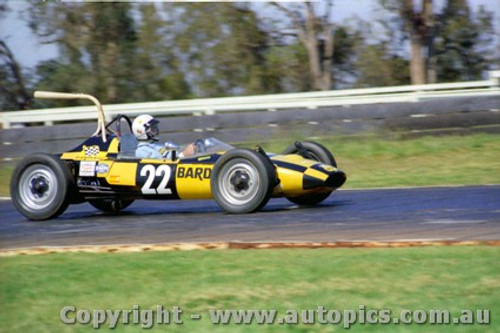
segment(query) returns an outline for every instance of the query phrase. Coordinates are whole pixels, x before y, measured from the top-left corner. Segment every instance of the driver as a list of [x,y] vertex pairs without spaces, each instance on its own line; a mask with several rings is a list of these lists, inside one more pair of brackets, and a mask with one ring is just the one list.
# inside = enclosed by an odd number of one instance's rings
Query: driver
[[[159,159],[166,158],[172,158],[172,151],[179,147],[167,141],[164,145],[158,143],[159,130],[158,127],[159,120],[149,115],[141,115],[135,118],[132,125],[132,129],[133,133],[139,142],[135,154],[136,157],[145,158],[155,158]],[[195,148],[194,144],[189,144],[185,150],[179,153],[176,151],[178,157],[184,157],[192,155],[195,153]]]

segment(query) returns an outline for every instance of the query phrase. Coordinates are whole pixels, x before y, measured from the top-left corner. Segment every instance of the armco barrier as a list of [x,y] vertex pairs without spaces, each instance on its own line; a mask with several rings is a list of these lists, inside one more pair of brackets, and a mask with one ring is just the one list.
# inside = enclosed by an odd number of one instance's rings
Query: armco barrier
[[[304,109],[314,109],[349,105],[416,102],[457,97],[500,96],[500,71],[491,71],[489,75],[489,80],[468,82],[387,87],[313,92],[251,96],[201,99],[106,105],[105,110],[109,116],[120,114],[138,115],[144,113],[148,113],[157,117],[192,114],[197,115],[212,115],[218,113],[235,113],[255,111],[270,111],[285,110],[293,108]],[[2,112],[0,114],[0,122],[4,130],[17,125],[26,125],[37,123],[48,125],[62,122],[88,120],[96,119],[96,114],[94,105],[89,106]]]
[[[191,116],[160,117],[162,134],[161,139],[180,143],[189,142],[201,137],[214,136],[231,143],[248,142],[264,142],[278,138],[288,137],[291,141],[297,138],[315,138],[334,135],[355,135],[367,133],[398,133],[405,136],[412,136],[426,134],[465,133],[483,132],[500,133],[500,94],[433,99],[416,102],[401,102],[329,106],[312,109],[292,108],[275,112],[250,111],[246,112],[228,112],[209,115]],[[61,152],[72,148],[94,133],[96,124],[95,120],[89,122],[83,122],[53,126],[34,126],[0,130],[1,151],[0,156],[2,162],[10,162],[35,152]]]

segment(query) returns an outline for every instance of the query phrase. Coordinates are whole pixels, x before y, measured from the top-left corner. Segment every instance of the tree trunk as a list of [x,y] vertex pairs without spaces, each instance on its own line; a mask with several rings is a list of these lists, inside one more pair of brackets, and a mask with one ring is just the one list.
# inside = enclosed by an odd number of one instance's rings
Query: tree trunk
[[425,44],[427,49],[426,68],[426,83],[436,83],[437,79],[436,68],[436,58],[434,45],[435,27],[435,20],[433,10],[433,0],[423,0],[423,13],[425,28]]
[[[304,1],[305,11],[305,16],[299,15],[297,11],[293,11],[277,2],[271,2],[271,4],[278,8],[288,16],[292,20],[293,24],[296,29],[300,41],[306,48],[311,76],[312,84],[314,90],[327,90],[331,89],[331,76],[332,56],[334,49],[333,43],[332,26],[329,22],[329,17],[332,5],[332,1],[327,1],[327,12],[324,18],[317,17],[314,12],[313,2]],[[322,29],[324,37],[324,47],[325,57],[322,59],[320,55],[318,36]]]
[[322,73],[318,44],[316,36],[315,22],[316,18],[315,17],[313,8],[311,3],[307,1],[306,5],[307,11],[306,19],[305,44],[308,54],[309,63],[313,81],[313,88],[316,90],[323,90]]
[[332,75],[331,71],[332,65],[332,60],[334,49],[334,40],[332,28],[330,24],[325,23],[324,36],[325,44],[324,57],[322,66],[323,70],[322,85],[322,90],[331,90],[331,81]]
[[412,84],[416,85],[421,84],[426,84],[426,76],[425,61],[423,55],[423,41],[421,37],[416,33],[412,33],[410,39],[411,37],[411,51],[410,68],[411,80]]
[[410,57],[410,69],[411,81],[414,85],[427,83],[427,75],[426,58],[423,53],[428,40],[427,38],[429,29],[428,28],[429,12],[432,17],[432,0],[422,0],[422,11],[420,12],[415,11],[414,3],[413,0],[403,0],[402,16],[405,21],[410,37]]

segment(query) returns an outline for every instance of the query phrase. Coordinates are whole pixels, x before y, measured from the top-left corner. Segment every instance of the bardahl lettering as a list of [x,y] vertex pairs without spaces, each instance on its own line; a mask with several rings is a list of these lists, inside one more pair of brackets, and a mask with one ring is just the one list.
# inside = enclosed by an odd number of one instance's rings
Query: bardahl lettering
[[200,181],[204,179],[210,179],[211,173],[211,168],[203,167],[178,167],[177,170],[177,177],[180,178],[186,178],[199,179]]

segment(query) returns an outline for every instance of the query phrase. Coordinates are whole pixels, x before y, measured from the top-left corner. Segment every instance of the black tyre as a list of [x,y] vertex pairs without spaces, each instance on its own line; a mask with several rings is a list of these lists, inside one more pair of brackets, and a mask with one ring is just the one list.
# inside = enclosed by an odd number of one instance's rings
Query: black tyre
[[93,200],[89,200],[89,202],[93,207],[104,212],[111,213],[116,213],[126,208],[131,205],[134,201],[133,199],[125,200],[127,199],[95,199]]
[[247,213],[253,212],[263,207],[268,201],[276,184],[276,171],[273,165],[264,156],[259,153],[249,149],[235,149],[228,152],[217,161],[214,167],[211,177],[211,189],[213,197],[221,208],[225,211],[232,214]]
[[299,150],[296,144],[291,145],[284,150],[283,154],[299,154],[305,158],[309,158],[320,162],[326,164],[331,165],[337,168],[337,164],[334,157],[328,149],[322,145],[316,142],[308,141],[298,142],[303,147],[303,151]]
[[[283,154],[298,154],[306,158],[315,160],[324,164],[331,165],[337,168],[337,164],[334,157],[328,149],[317,142],[305,141],[303,142],[299,142],[299,148],[296,143],[288,147],[284,150]],[[295,197],[287,197],[287,199],[293,203],[300,205],[315,205],[325,200],[334,190],[329,190],[324,192],[307,194]]]
[[12,200],[14,205],[19,212],[28,218],[34,220],[44,220],[54,218],[60,215],[68,206],[71,201],[72,197],[76,192],[73,177],[68,167],[57,157],[47,154],[34,154],[23,159],[14,170],[11,180],[10,188]]

